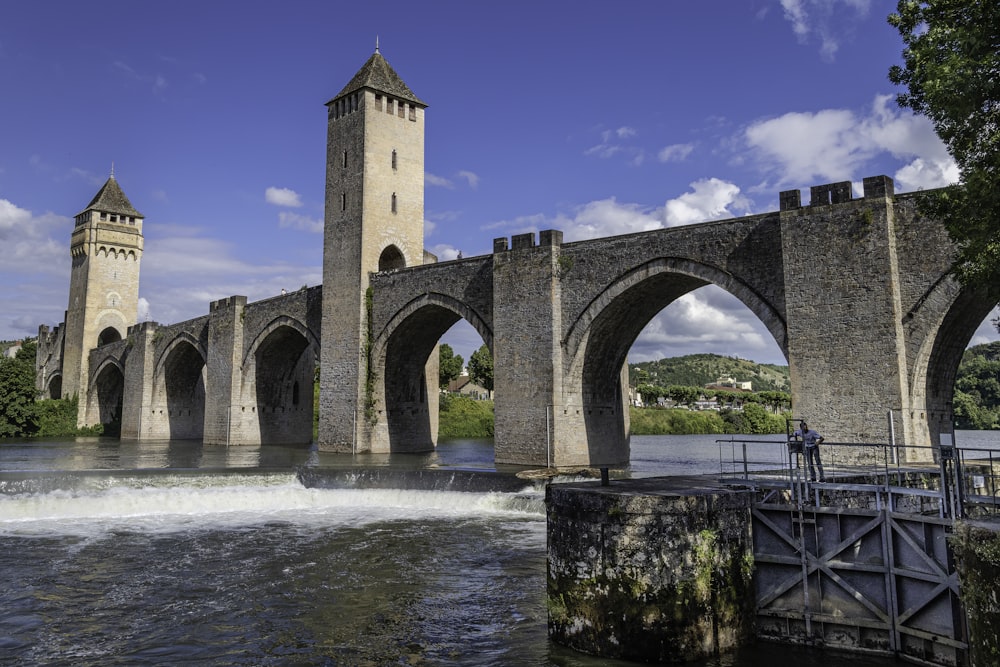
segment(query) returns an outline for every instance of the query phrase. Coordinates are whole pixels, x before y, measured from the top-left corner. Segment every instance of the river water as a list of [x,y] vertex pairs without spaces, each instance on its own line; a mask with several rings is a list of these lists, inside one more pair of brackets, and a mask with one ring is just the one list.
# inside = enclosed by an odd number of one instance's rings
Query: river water
[[[490,441],[460,440],[444,442],[434,454],[397,456],[339,456],[304,447],[213,447],[191,442],[130,443],[96,438],[0,443],[0,570],[6,580],[0,592],[0,665],[525,665],[575,667],[630,664],[596,659],[556,646],[547,640],[545,601],[545,524],[543,490],[494,467]],[[632,475],[712,473],[720,470],[720,449],[715,436],[645,436],[632,438]],[[713,667],[756,667],[776,664],[872,667],[894,661],[765,644],[701,663]],[[992,433],[977,440],[975,446],[992,446]],[[957,442],[973,446],[966,433]],[[730,453],[721,447],[723,466]]]

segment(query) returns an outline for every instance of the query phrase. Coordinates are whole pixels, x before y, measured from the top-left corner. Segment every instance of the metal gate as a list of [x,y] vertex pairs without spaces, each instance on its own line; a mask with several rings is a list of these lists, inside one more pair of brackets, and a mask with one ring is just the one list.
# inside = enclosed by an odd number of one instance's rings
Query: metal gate
[[958,581],[947,539],[952,521],[934,516],[897,513],[880,503],[882,510],[759,503],[752,509],[758,612],[758,636],[762,638],[897,655],[918,663],[959,667],[966,664],[967,643],[963,613],[958,598]]

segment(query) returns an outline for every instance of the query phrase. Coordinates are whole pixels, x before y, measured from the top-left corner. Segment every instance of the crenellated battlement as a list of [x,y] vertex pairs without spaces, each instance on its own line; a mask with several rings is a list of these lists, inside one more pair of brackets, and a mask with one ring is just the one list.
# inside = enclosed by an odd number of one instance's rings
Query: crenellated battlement
[[563,245],[563,232],[559,230],[543,230],[538,233],[539,235],[538,244],[535,240],[535,234],[532,232],[511,236],[509,246],[507,237],[495,238],[493,242],[493,253],[505,252],[509,250],[518,250],[536,247],[551,247]]
[[[847,181],[811,186],[809,206],[813,207],[846,203],[853,200],[852,182]],[[863,178],[863,188],[864,198],[889,197],[894,197],[894,184],[891,178],[887,176],[877,176]],[[794,210],[802,207],[800,189],[779,192],[779,205],[780,211]]]

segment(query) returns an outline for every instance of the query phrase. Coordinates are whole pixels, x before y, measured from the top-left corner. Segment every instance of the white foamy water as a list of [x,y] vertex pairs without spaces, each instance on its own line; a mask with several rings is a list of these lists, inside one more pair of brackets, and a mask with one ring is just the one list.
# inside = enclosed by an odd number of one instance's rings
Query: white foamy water
[[122,529],[156,532],[186,530],[193,527],[220,528],[258,525],[276,521],[298,524],[359,526],[378,521],[469,517],[496,514],[514,514],[543,517],[544,511],[542,495],[536,492],[521,494],[487,492],[481,493],[395,489],[317,489],[303,487],[292,474],[266,476],[256,476],[234,479],[230,476],[208,476],[173,478],[151,478],[146,485],[137,479],[117,480],[124,483],[90,485],[101,487],[0,496],[0,534],[83,534]]

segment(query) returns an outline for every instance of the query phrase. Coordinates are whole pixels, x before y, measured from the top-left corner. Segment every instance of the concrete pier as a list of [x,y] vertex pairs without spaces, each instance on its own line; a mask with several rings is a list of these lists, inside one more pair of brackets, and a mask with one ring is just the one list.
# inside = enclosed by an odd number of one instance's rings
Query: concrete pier
[[685,662],[731,650],[754,640],[755,595],[752,577],[754,561],[750,529],[751,493],[731,490],[700,476],[613,481],[606,487],[595,481],[548,486],[546,497],[548,520],[548,562],[547,591],[550,637],[560,644],[597,656],[649,662]]

